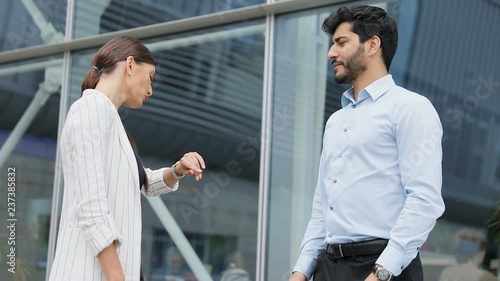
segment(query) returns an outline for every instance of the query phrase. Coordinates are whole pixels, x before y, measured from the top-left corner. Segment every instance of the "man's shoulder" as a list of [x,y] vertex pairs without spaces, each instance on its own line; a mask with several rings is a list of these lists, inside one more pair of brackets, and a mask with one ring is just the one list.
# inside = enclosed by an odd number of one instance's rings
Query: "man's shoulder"
[[428,98],[421,94],[417,93],[405,88],[400,86],[396,86],[391,92],[391,96],[397,100],[403,103],[409,103],[422,102],[429,101]]
[[431,101],[425,96],[402,87],[396,86],[390,93],[388,97],[394,102],[396,106],[402,106],[406,108],[414,108],[427,107],[432,106]]

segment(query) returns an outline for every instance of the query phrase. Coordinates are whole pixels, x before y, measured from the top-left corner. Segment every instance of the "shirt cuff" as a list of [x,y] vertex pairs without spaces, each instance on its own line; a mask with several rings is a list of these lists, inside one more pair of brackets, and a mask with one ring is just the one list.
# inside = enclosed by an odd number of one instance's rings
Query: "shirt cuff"
[[148,191],[146,192],[143,187],[141,190],[145,196],[156,196],[167,193],[177,190],[179,186],[179,182],[175,183],[172,187],[167,186],[164,180],[164,171],[169,168],[163,168],[156,170],[151,170],[147,168],[146,171],[148,177],[149,183]]
[[110,214],[106,214],[102,220],[88,224],[82,225],[83,233],[85,240],[94,256],[96,256],[102,251],[106,248],[110,246],[114,241],[118,241],[117,245],[117,249],[121,246],[123,242],[123,238],[119,233],[114,221],[114,220]]
[[391,272],[394,276],[399,276],[404,269],[410,264],[411,260],[402,252],[398,250],[389,242],[388,246],[385,249],[377,260],[376,263],[380,265]]
[[317,259],[315,258],[310,257],[306,256],[300,256],[292,272],[299,272],[304,274],[309,281],[311,279],[317,264]]

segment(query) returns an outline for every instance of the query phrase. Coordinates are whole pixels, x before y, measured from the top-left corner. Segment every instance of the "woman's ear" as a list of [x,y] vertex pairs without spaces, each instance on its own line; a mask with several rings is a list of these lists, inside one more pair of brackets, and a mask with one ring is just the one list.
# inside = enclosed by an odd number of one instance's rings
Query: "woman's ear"
[[133,56],[128,56],[126,60],[126,70],[128,75],[131,75],[131,72],[134,66],[134,64],[135,60]]

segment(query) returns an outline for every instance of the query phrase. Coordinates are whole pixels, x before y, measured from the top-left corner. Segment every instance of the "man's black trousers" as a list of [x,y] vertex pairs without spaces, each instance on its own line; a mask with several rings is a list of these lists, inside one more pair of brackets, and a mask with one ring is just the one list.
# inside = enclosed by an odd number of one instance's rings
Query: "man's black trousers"
[[[317,269],[315,270],[313,281],[364,281],[370,274],[380,254],[361,255],[339,258],[334,258],[331,254],[325,253],[318,257]],[[416,257],[403,271],[399,276],[393,278],[392,281],[423,281],[423,271],[421,261],[418,254]]]

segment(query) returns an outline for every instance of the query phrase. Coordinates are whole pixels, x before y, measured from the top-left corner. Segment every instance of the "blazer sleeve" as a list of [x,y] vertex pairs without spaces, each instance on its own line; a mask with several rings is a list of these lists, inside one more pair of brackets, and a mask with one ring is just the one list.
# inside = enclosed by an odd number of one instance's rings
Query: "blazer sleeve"
[[117,248],[121,245],[123,240],[117,228],[108,206],[107,193],[108,187],[105,180],[105,164],[106,146],[110,140],[110,128],[114,118],[112,105],[98,95],[89,95],[77,101],[69,118],[73,124],[72,137],[71,135],[73,145],[72,150],[74,179],[68,179],[75,188],[75,195],[77,199],[76,212],[79,226],[90,251],[96,256],[115,241],[118,241]]
[[167,168],[163,168],[156,170],[152,170],[148,168],[145,168],[146,174],[149,182],[149,186],[147,192],[142,185],[141,193],[146,196],[156,196],[168,193],[177,190],[179,185],[179,181],[172,187],[167,186],[163,180],[163,176],[164,172]]

